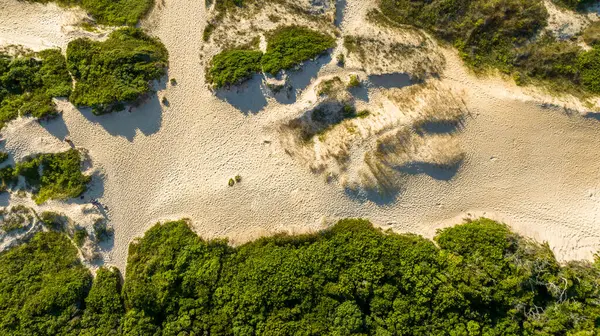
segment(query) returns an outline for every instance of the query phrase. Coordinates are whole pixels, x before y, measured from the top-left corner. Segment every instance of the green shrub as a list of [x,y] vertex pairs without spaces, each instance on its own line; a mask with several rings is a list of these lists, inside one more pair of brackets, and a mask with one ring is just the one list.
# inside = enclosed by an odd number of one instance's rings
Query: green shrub
[[41,204],[50,199],[66,199],[80,196],[87,189],[87,185],[90,181],[91,177],[83,175],[80,169],[81,163],[81,156],[77,150],[72,149],[66,152],[53,154],[44,154],[33,157],[17,164],[14,173],[15,177],[19,175],[24,177],[27,183],[33,190],[35,194],[34,198],[37,204]]
[[[545,85],[554,91],[578,93],[585,92],[596,94],[600,92],[599,77],[600,69],[597,60],[597,50],[585,51],[573,41],[558,41],[550,35],[538,36],[539,31],[547,25],[548,14],[542,0],[501,0],[497,1],[471,0],[428,0],[382,0],[380,9],[387,17],[397,23],[413,25],[428,30],[438,37],[452,44],[458,49],[463,60],[474,69],[481,70],[488,68],[495,68],[513,76],[519,85],[533,82]],[[593,25],[584,33],[584,37],[591,45],[595,44],[598,27]],[[576,0],[561,0],[556,2],[572,9],[588,2]],[[350,49],[353,41],[349,40],[346,47]]]
[[40,221],[41,219],[43,225],[47,227],[49,229],[57,231],[62,231],[63,229],[63,215],[59,214],[55,212],[47,211],[40,213]]
[[203,41],[208,42],[212,33],[216,27],[214,24],[209,22],[205,27],[203,33]]
[[55,2],[63,6],[79,6],[90,14],[98,23],[106,25],[128,25],[132,26],[136,25],[138,21],[150,11],[154,4],[154,0],[31,0],[29,1],[44,3]]
[[235,185],[235,180],[232,178],[230,178],[228,182],[228,186],[232,187],[233,186]]
[[251,78],[255,72],[260,71],[260,61],[263,55],[261,51],[247,50],[226,50],[213,57],[208,67],[207,74],[207,82],[212,84],[217,88],[221,88],[226,86],[239,84]]
[[122,28],[111,33],[106,41],[100,42],[82,38],[70,42],[67,49],[67,62],[70,72],[77,81],[74,89],[70,97],[70,101],[77,106],[91,106],[95,114],[107,113],[122,107],[122,103],[132,103],[150,91],[150,81],[163,77],[168,61],[168,52],[160,41],[145,34],[142,30],[134,28]]
[[269,34],[267,38],[267,50],[263,57],[261,62],[263,71],[275,75],[282,70],[293,68],[305,61],[315,58],[329,49],[335,47],[335,38],[304,27],[294,26],[288,26],[279,28]]
[[506,70],[509,66],[511,50],[524,44],[533,37],[546,25],[548,14],[541,0],[502,0],[498,1],[476,0],[434,0],[430,1],[420,0],[381,0],[381,11],[389,18],[398,23],[412,25],[429,30],[438,37],[455,45],[466,62],[477,69],[491,65]]
[[597,45],[600,41],[600,21],[599,21],[591,23],[584,31],[583,34],[583,38],[585,42],[586,43],[591,46]]
[[358,75],[352,74],[351,76],[350,74],[350,79],[348,83],[348,88],[354,88],[360,86],[360,81],[358,77]]
[[80,335],[116,335],[123,334],[117,332],[120,321],[125,311],[121,295],[121,276],[119,270],[113,267],[107,268],[102,266],[97,272],[91,289],[85,300],[85,310],[81,320],[82,332]]
[[58,113],[52,100],[53,97],[69,96],[71,89],[72,80],[67,70],[66,62],[59,49],[49,49],[40,52],[12,58],[5,55],[0,54],[0,129],[7,122],[16,118],[20,115],[31,115],[39,119],[56,116]]
[[85,241],[88,236],[88,233],[86,229],[81,227],[76,227],[73,234],[73,239],[75,243],[78,247],[82,247],[84,245]]
[[197,236],[186,221],[157,224],[130,245],[125,283],[122,291],[119,271],[113,268],[99,268],[93,283],[90,273],[79,262],[76,249],[62,233],[38,232],[31,241],[0,253],[0,335],[285,335],[289,334],[332,335],[594,335],[600,315],[600,261],[558,263],[547,244],[539,244],[512,233],[507,226],[485,218],[439,231],[434,242],[412,234],[396,234],[375,229],[367,220],[346,219],[321,232],[294,236],[281,234],[233,247],[221,240],[207,241]]
[[8,159],[9,155],[7,152],[1,151],[0,152],[0,164],[5,162]]
[[64,235],[56,232],[42,232],[37,234],[28,242],[0,253],[0,335],[58,335],[77,334],[72,331],[76,325],[76,317],[84,306],[84,300],[92,281],[91,273],[79,262],[76,249]]
[[[532,334],[561,335],[593,332],[600,310],[594,300],[600,297],[600,269],[588,264],[559,265],[547,245],[535,244],[512,233],[506,226],[484,219],[442,230],[436,237],[439,248],[430,241],[415,235],[384,234],[363,220],[342,220],[330,229],[315,234],[294,236],[280,235],[264,238],[232,249],[221,241],[205,241],[196,236],[186,222],[173,222],[155,226],[142,238],[131,245],[124,291],[126,305],[139,322],[136,326],[151,330],[168,330],[170,334],[186,333],[219,335],[250,334],[262,335],[295,333],[318,335],[403,335]],[[537,308],[538,314],[530,314]]]
[[97,241],[99,242],[103,242],[108,240],[112,237],[114,236],[114,229],[108,227],[106,221],[103,219],[99,219],[94,223],[93,227],[94,231],[94,235]]

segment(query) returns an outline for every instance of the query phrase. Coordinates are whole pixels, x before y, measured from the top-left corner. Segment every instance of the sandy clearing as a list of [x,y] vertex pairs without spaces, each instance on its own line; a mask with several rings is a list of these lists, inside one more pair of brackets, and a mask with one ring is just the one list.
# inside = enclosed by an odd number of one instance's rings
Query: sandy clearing
[[[548,242],[561,260],[587,258],[600,248],[600,121],[542,108],[523,90],[496,79],[477,79],[467,74],[452,52],[447,52],[448,68],[443,81],[462,92],[470,114],[464,131],[458,136],[467,158],[452,180],[439,180],[423,174],[409,177],[396,202],[378,204],[371,201],[349,197],[338,184],[327,184],[322,176],[312,174],[308,169],[285,154],[273,125],[298,110],[273,102],[262,112],[245,114],[211,94],[205,85],[201,60],[202,33],[206,20],[203,2],[194,0],[166,0],[165,5],[151,13],[152,32],[162,39],[170,53],[169,77],[177,79],[178,86],[161,85],[157,96],[133,111],[97,117],[85,110],[80,112],[67,103],[59,102],[64,117],[46,125],[28,124],[26,131],[7,134],[6,148],[17,155],[25,155],[40,144],[30,139],[45,139],[51,146],[62,146],[60,140],[67,134],[77,146],[88,149],[96,167],[106,178],[93,191],[109,207],[108,216],[115,229],[114,248],[105,254],[106,262],[124,269],[129,242],[159,220],[186,217],[191,219],[197,232],[205,237],[227,237],[238,243],[278,231],[301,232],[319,229],[333,220],[343,217],[364,217],[385,228],[432,236],[436,229],[455,223],[468,213],[505,220],[521,233]],[[23,20],[32,24],[31,36],[55,36],[40,23],[39,13],[29,13]],[[345,7],[346,20],[359,18],[356,13],[365,10],[363,1],[349,0]],[[227,180],[239,173],[244,180],[234,187],[227,187]],[[30,41],[30,37],[20,39],[0,28],[0,38],[12,35],[13,43]],[[0,23],[15,15],[1,10]],[[171,104],[165,108],[158,102],[165,95]],[[342,27],[357,27],[344,21]],[[0,0],[14,4],[16,0]]]
[[107,34],[103,32],[94,33],[83,30],[79,25],[84,19],[89,19],[86,13],[78,8],[62,8],[53,3],[45,5],[23,1],[9,0],[0,0],[0,46],[16,44],[24,46],[34,51],[57,47],[65,50],[69,41],[81,37],[88,37],[98,39],[104,38]]

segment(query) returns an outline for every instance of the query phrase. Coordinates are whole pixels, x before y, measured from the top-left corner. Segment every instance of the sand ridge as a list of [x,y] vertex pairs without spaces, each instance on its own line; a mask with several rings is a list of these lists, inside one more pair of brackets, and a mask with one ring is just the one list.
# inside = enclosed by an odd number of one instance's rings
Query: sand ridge
[[[204,83],[202,52],[202,34],[207,17],[203,1],[165,0],[165,4],[150,14],[151,32],[161,39],[170,53],[169,77],[177,79],[178,84],[157,83],[158,94],[131,113],[123,112],[96,117],[88,110],[79,111],[67,102],[59,102],[63,117],[44,125],[31,124],[26,131],[7,134],[6,148],[11,152],[27,154],[38,144],[25,139],[42,138],[59,147],[66,133],[78,147],[86,148],[104,178],[94,191],[101,202],[109,207],[107,215],[115,231],[114,245],[104,253],[105,262],[124,269],[129,243],[159,220],[190,217],[197,232],[206,238],[229,237],[235,244],[278,231],[303,232],[320,229],[341,217],[365,217],[383,228],[432,236],[438,228],[453,224],[468,213],[505,220],[520,233],[548,242],[560,260],[589,258],[600,249],[600,159],[600,120],[565,113],[562,109],[541,107],[536,97],[499,79],[478,79],[468,73],[452,51],[445,52],[448,65],[442,81],[461,92],[469,113],[464,129],[457,137],[466,156],[464,162],[450,178],[417,174],[407,177],[403,188],[395,200],[377,201],[350,196],[336,183],[329,183],[286,154],[279,142],[274,124],[298,110],[269,99],[264,110],[253,113],[242,113],[228,102],[213,95]],[[356,27],[357,13],[365,10],[365,1],[347,0],[342,30]],[[243,181],[232,188],[227,185],[228,179],[239,174]],[[253,103],[262,98],[241,91],[241,96]],[[36,22],[38,13],[29,13],[28,22]],[[167,108],[159,103],[164,95],[170,100]],[[6,11],[0,11],[0,23],[5,16]],[[0,38],[7,32],[0,28]]]

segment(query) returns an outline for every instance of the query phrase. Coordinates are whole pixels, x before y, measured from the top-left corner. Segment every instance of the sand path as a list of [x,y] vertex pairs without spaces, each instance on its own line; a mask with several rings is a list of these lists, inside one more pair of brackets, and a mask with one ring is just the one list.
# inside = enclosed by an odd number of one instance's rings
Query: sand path
[[[345,217],[364,217],[385,228],[432,236],[437,228],[456,223],[467,213],[490,216],[507,221],[519,232],[540,240],[547,240],[560,259],[589,258],[600,246],[600,121],[541,108],[534,103],[502,93],[502,83],[470,78],[459,65],[452,65],[446,83],[464,89],[464,98],[471,114],[463,133],[458,135],[468,157],[452,180],[436,179],[426,175],[411,176],[396,202],[383,204],[349,198],[338,185],[327,183],[285,154],[271,125],[294,110],[283,107],[246,115],[211,94],[204,85],[203,70],[200,64],[202,33],[206,20],[203,0],[166,0],[166,5],[153,13],[150,19],[153,33],[160,37],[170,51],[169,77],[177,79],[179,85],[162,89],[156,97],[131,113],[124,112],[100,117],[92,116],[89,111],[79,112],[66,103],[60,104],[64,111],[63,118],[42,127],[29,125],[28,132],[12,132],[5,147],[21,151],[25,138],[38,138],[58,142],[67,132],[76,145],[89,149],[95,165],[105,176],[103,184],[93,190],[109,208],[108,215],[115,228],[115,244],[106,255],[107,262],[125,268],[128,243],[160,219],[192,218],[196,232],[206,237],[228,237],[235,242],[247,241],[260,235],[281,231],[298,232],[323,228],[323,220]],[[244,181],[234,187],[227,187],[227,180],[239,173]],[[351,11],[360,4],[360,0],[349,0],[346,10]],[[169,107],[162,107],[159,102],[162,96],[168,97]]]

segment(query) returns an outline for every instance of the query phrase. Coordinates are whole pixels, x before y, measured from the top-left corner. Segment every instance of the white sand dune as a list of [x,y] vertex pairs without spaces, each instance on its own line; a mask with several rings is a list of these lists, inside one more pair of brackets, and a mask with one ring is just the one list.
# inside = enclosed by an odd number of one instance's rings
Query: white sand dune
[[[24,153],[27,139],[45,138],[58,143],[67,132],[75,145],[88,149],[95,166],[105,175],[99,199],[109,207],[108,216],[115,229],[114,247],[106,255],[106,261],[124,269],[129,242],[162,219],[191,218],[197,232],[204,237],[228,237],[236,243],[279,231],[302,232],[319,229],[332,220],[344,217],[365,217],[384,228],[432,236],[437,228],[454,224],[469,213],[504,220],[521,233],[548,242],[561,260],[588,258],[600,248],[600,120],[567,114],[557,109],[544,109],[522,90],[498,80],[477,79],[469,75],[452,52],[447,52],[449,67],[443,81],[462,92],[470,114],[463,132],[457,135],[466,154],[466,160],[451,180],[437,179],[426,174],[411,175],[395,201],[377,202],[352,198],[336,183],[329,184],[287,155],[277,140],[278,135],[273,124],[297,110],[269,100],[270,107],[255,114],[245,114],[213,95],[206,87],[200,59],[203,29],[206,21],[204,2],[195,0],[166,0],[165,5],[151,13],[152,30],[166,45],[170,54],[169,78],[177,78],[178,85],[161,89],[156,97],[131,113],[124,112],[98,117],[85,110],[80,112],[67,103],[59,102],[64,117],[45,126],[30,125],[26,132],[11,132],[6,148]],[[365,8],[361,0],[347,0],[346,18],[358,19],[355,12]],[[239,173],[244,181],[233,187],[228,187],[227,180]],[[0,23],[13,16],[0,9]],[[25,22],[35,22],[37,13],[28,13]],[[170,105],[164,108],[159,102],[165,95]],[[8,33],[0,24],[0,41]],[[39,32],[50,35],[40,21]],[[17,0],[0,0],[11,4]]]

